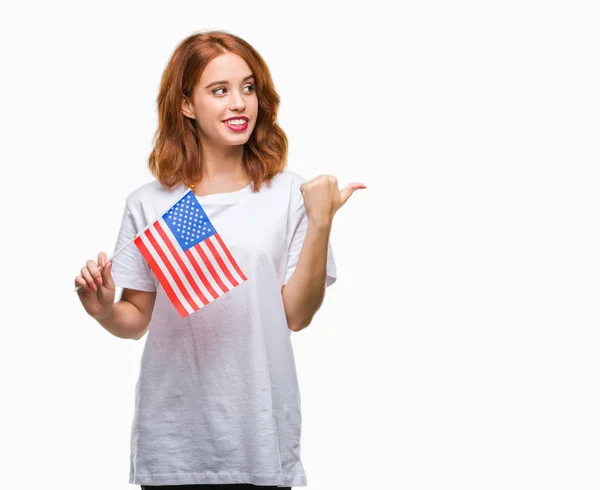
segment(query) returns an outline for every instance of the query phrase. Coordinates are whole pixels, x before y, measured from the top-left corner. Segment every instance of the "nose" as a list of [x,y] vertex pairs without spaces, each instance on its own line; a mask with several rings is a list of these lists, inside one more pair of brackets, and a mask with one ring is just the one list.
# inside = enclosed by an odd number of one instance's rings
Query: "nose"
[[245,102],[242,94],[238,91],[232,90],[231,95],[232,93],[230,106],[231,110],[243,111],[245,108]]

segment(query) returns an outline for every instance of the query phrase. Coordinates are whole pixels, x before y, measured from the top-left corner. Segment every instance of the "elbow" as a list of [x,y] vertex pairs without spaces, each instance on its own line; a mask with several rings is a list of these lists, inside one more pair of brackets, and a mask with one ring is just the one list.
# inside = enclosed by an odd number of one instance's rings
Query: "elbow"
[[294,332],[298,332],[309,326],[314,316],[319,309],[323,301],[323,295],[311,298],[308,301],[301,304],[293,304],[284,294],[283,299],[284,309],[288,326],[289,329]]
[[148,326],[147,326],[142,330],[140,331],[135,333],[131,336],[129,338],[133,340],[139,340],[144,337],[148,329]]
[[298,332],[309,326],[312,320],[312,315],[310,318],[306,318],[301,320],[293,321],[288,320],[288,327],[291,331],[296,332]]
[[289,329],[294,332],[298,332],[302,330],[310,325],[316,313],[319,309],[322,303],[322,299],[313,310],[304,310],[302,315],[299,314],[294,318],[286,315],[288,326]]

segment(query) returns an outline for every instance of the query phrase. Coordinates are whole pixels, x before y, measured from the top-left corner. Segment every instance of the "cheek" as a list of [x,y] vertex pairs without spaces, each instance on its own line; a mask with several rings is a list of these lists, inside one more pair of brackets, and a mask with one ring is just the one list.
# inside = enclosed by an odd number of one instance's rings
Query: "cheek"
[[197,119],[199,124],[202,129],[213,128],[217,125],[221,124],[221,117],[223,113],[223,108],[219,107],[214,104],[198,106],[197,115]]

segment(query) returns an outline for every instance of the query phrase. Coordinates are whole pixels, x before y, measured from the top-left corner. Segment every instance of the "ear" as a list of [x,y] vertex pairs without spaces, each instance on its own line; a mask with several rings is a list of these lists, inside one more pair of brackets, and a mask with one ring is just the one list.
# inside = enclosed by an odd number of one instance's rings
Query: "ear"
[[182,103],[182,113],[186,116],[191,119],[195,119],[195,116],[192,110],[191,104],[186,97],[187,96],[183,96]]

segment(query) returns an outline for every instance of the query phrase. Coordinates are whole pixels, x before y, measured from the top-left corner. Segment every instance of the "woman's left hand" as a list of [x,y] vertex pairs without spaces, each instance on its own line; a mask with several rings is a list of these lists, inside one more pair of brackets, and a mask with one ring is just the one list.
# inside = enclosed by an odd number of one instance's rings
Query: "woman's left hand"
[[337,177],[330,175],[320,175],[300,185],[300,189],[303,196],[307,217],[309,220],[321,225],[331,225],[335,214],[346,202],[355,190],[367,188],[365,185],[359,182],[354,182],[340,190],[338,187]]

